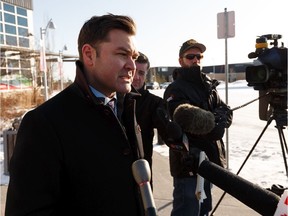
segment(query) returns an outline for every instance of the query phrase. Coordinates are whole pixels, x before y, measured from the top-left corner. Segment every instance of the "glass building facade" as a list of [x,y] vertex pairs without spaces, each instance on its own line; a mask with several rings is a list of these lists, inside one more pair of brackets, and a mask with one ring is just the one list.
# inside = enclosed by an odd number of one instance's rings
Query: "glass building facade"
[[33,44],[30,42],[33,41],[33,31],[32,8],[32,0],[1,0],[0,5],[0,35],[1,57],[1,64],[0,68],[1,72],[1,76],[0,78],[1,84],[10,86],[21,85],[32,85],[33,76],[34,72],[32,66],[34,59],[30,57],[34,49]]

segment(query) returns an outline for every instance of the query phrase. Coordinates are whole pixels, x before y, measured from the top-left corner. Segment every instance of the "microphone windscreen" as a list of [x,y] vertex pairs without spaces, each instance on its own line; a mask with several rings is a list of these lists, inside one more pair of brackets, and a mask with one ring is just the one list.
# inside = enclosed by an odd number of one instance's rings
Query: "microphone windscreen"
[[277,195],[250,182],[240,177],[209,161],[205,160],[200,164],[198,169],[198,173],[203,177],[220,188],[234,197],[240,201],[260,214],[266,216],[273,216],[277,208],[278,203],[280,199]]
[[132,167],[132,171],[134,178],[137,183],[138,184],[142,184],[144,182],[149,182],[151,178],[151,173],[150,169],[149,164],[145,159],[140,159],[133,162]]
[[208,111],[207,111],[196,106],[194,106],[190,104],[180,104],[175,110],[173,116],[174,121],[180,125],[184,132],[187,132],[196,135],[203,135],[207,134],[212,131],[212,130],[215,126],[215,118],[212,112]]

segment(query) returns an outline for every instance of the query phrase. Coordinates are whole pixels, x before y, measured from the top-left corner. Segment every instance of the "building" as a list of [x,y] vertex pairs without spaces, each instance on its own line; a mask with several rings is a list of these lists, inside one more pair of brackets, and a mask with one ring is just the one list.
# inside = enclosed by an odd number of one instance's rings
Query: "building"
[[[42,86],[43,88],[45,75],[41,69],[40,71],[40,64],[41,54],[40,50],[41,46],[42,36],[43,36],[45,40],[45,35],[53,23],[49,21],[45,29],[41,29],[41,40],[35,41],[34,31],[33,20],[33,4],[32,0],[1,0],[0,5],[0,33],[1,57],[0,74],[0,83],[2,88],[12,89],[18,86],[18,88],[23,88],[28,86],[33,87],[37,87]],[[53,80],[53,70],[57,70],[61,72],[60,62],[64,61],[73,61],[78,58],[78,56],[68,55],[63,55],[63,51],[55,52],[48,50],[46,45],[50,41],[46,41],[44,48],[46,53],[45,62],[47,70],[47,78],[48,88],[52,90]]]
[[[169,82],[173,81],[173,71],[178,67],[167,67],[163,66],[161,67],[151,67],[147,76],[147,82],[159,82],[157,83]],[[229,82],[232,82],[237,80],[241,80],[245,79],[245,71],[247,66],[252,65],[253,65],[253,62],[249,63],[244,63],[230,64],[228,65],[229,71],[228,73],[229,77]],[[203,66],[203,72],[210,76],[212,78],[225,81],[226,79],[225,69],[225,65],[213,65],[211,66]]]

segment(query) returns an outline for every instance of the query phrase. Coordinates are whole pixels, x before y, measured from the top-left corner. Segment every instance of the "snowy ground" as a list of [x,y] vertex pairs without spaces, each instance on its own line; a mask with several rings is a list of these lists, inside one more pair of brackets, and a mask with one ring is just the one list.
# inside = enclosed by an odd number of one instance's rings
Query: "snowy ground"
[[[255,183],[263,187],[271,187],[272,184],[279,184],[288,187],[288,180],[285,169],[284,162],[278,131],[275,127],[276,122],[272,121],[253,151],[251,155],[244,166],[239,175],[251,182]],[[267,123],[267,122],[259,119],[258,114],[258,100],[244,107],[234,111],[233,123],[228,131],[229,167],[231,172],[236,173],[239,169]],[[228,99],[228,103],[232,109],[233,108],[240,106],[258,97],[258,92],[252,88],[248,87],[246,81],[238,81],[229,84]],[[8,184],[10,177],[3,174],[4,163],[3,140],[1,136],[0,141],[0,180],[2,185]],[[168,159],[168,148],[164,145],[156,145],[156,142],[153,150],[159,152]],[[219,93],[225,102],[225,87],[223,82],[218,88]],[[151,91],[156,95],[163,96],[164,89]],[[287,127],[283,131],[287,141]],[[224,137],[224,141],[226,142],[226,137]],[[285,156],[287,158],[287,151]]]
[[[263,187],[270,187],[274,184],[279,184],[285,187],[288,187],[288,179],[286,173],[280,140],[277,129],[275,128],[276,122],[273,120],[264,133],[238,175],[250,181]],[[229,166],[229,170],[234,173],[237,173],[241,166],[262,132],[267,122],[259,119],[258,114],[258,100],[250,104],[234,111],[233,116],[233,123],[228,131]],[[250,87],[247,87],[246,81],[237,81],[228,85],[228,103],[232,109],[258,98],[259,92]],[[154,145],[154,151],[158,151],[163,155],[168,157],[168,148],[164,145]],[[223,83],[217,88],[221,97],[225,102],[225,83]],[[163,96],[163,90],[152,91],[159,96]],[[282,131],[287,141],[287,128]],[[226,137],[223,138],[225,142],[227,148]],[[287,153],[285,150],[285,156],[287,159]]]

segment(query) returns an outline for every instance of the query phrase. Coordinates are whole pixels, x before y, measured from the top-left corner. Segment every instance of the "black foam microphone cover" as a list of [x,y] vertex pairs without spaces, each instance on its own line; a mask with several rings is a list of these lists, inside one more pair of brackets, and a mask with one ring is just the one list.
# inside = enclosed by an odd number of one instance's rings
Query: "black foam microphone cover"
[[198,169],[198,173],[203,177],[220,188],[240,201],[260,214],[264,216],[273,216],[277,208],[278,202],[279,204],[280,197],[273,193],[265,189],[264,189],[257,185],[252,183],[237,175],[232,173],[217,165],[209,161],[205,160],[200,164]]
[[184,132],[187,132],[196,135],[204,135],[209,133],[215,126],[215,118],[212,112],[208,111],[205,110],[187,103],[188,104],[182,104],[177,107],[174,112],[173,117],[174,121],[180,125]]

